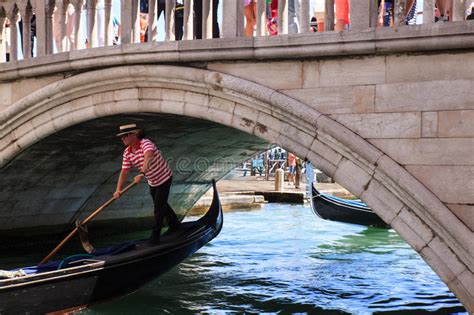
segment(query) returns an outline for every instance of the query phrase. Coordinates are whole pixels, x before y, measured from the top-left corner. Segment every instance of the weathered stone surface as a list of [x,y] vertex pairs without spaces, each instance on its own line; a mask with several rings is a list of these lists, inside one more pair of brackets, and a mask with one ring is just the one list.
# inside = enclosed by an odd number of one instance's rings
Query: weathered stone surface
[[422,165],[473,165],[474,161],[473,157],[474,153],[474,139],[468,138],[445,139],[441,138],[432,138],[426,139],[370,139],[370,142],[379,149],[391,157],[399,163],[403,165],[409,164]]
[[37,78],[31,78],[23,80],[18,81],[12,84],[12,103],[31,93],[54,82],[61,81],[64,77],[61,75],[57,76],[48,76]]
[[319,61],[305,61],[304,60],[302,69],[303,71],[303,88],[310,88],[319,87]]
[[474,205],[460,204],[447,204],[448,208],[468,227],[474,232]]
[[369,184],[366,191],[360,196],[362,200],[368,204],[385,222],[391,224],[392,220],[397,216],[403,207],[403,203],[384,187],[376,179],[372,179]]
[[373,111],[374,95],[373,87],[358,86],[350,87],[349,86],[342,89],[337,87],[309,88],[304,89],[284,90],[281,92],[296,99],[308,105],[324,114],[337,114],[367,112]]
[[[451,80],[469,78],[474,77],[474,53],[470,53],[456,54],[456,53],[432,55],[401,55],[387,56],[386,61],[386,75],[387,83],[418,82],[422,81],[443,80]],[[436,66],[433,66],[435,61]]]
[[208,69],[232,75],[270,87],[274,89],[288,89],[301,88],[303,79],[302,61],[295,61],[293,62],[282,62],[242,63],[211,63],[208,65]]
[[11,84],[7,83],[5,84],[0,84],[0,111],[12,104],[12,97]]
[[369,85],[365,86],[354,86],[352,91],[354,111],[356,113],[373,113],[375,109],[375,85]]
[[332,149],[326,144],[324,144],[320,141],[318,139],[314,139],[314,140],[311,146],[311,151],[315,152],[320,156],[325,159],[332,162],[334,165],[338,165],[338,163],[342,160],[343,156]]
[[[347,151],[357,152],[356,155],[368,162],[372,166],[366,165],[368,167],[372,167],[378,159],[383,155],[382,152],[364,140],[353,132],[342,126],[333,120],[325,116],[321,116],[317,123],[318,133],[318,138],[322,141],[323,133],[329,136],[334,135],[334,137],[338,143],[333,143],[335,150],[340,151],[342,150]],[[338,146],[342,144],[345,148],[336,148],[336,144]]]
[[452,251],[448,246],[445,241],[440,238],[436,236],[428,245],[431,248],[439,255],[443,256],[444,263],[448,265],[450,270],[456,277],[466,270],[466,266],[461,262],[460,262],[458,258]]
[[385,83],[385,57],[362,57],[358,58],[341,60],[325,60],[320,62],[319,67],[320,72],[319,77],[320,86],[340,86],[357,85],[380,84]]
[[127,89],[122,89],[114,91],[114,96],[116,101],[125,100],[134,100],[138,99],[138,94],[139,96],[138,89],[136,88],[131,88]]
[[[474,110],[465,110],[463,111],[442,111],[438,113],[438,137],[474,137]],[[470,148],[472,149],[471,153],[474,154],[474,145]]]
[[[413,211],[407,208],[403,208],[399,214],[397,218],[403,222],[409,228],[414,232],[424,244],[417,244],[420,246],[415,250],[420,251],[422,247],[431,241],[434,237],[433,232],[428,225],[421,220]],[[411,243],[411,240],[407,239],[407,241]],[[399,228],[403,228],[398,225]]]
[[422,112],[422,137],[427,138],[437,137],[438,135],[438,112]]
[[474,109],[474,80],[454,80],[450,81],[440,81],[420,82],[387,84],[376,85],[375,112],[393,112],[416,111],[428,111],[466,109]]
[[271,143],[277,143],[277,140],[284,125],[284,122],[272,116],[262,112],[259,112],[256,121],[256,125],[254,131],[254,135],[263,139]]
[[425,246],[420,253],[422,257],[436,272],[441,279],[447,283],[448,283],[456,278],[456,276],[451,269],[449,265],[449,262],[444,260],[445,259],[438,256],[443,254],[435,251],[429,246]]
[[455,293],[457,298],[462,301],[468,312],[471,314],[473,313],[472,310],[474,310],[474,290],[473,286],[474,278],[472,271],[466,270],[455,279],[452,282],[448,283],[448,287]]
[[446,203],[457,203],[474,204],[474,166],[448,166],[434,165],[430,166],[420,165],[409,165],[405,168],[425,185],[439,198]]
[[337,114],[331,115],[332,118],[364,138],[416,138],[420,137],[421,121],[421,115],[418,113],[388,113],[384,114]]
[[342,161],[337,165],[337,169],[333,177],[335,181],[344,187],[356,196],[361,196],[363,192],[367,189],[367,185],[371,179],[371,175],[367,174],[364,170],[352,162],[346,159],[342,159]]

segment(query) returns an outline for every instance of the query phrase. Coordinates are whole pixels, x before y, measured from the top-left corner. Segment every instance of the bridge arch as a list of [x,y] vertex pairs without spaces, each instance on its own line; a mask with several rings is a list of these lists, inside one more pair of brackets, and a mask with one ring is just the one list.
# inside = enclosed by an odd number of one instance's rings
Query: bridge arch
[[365,202],[400,234],[425,260],[468,308],[474,305],[473,295],[474,244],[468,236],[472,234],[467,228],[436,196],[385,153],[374,147],[365,140],[340,124],[307,105],[267,87],[236,77],[217,72],[186,67],[168,66],[137,65],[108,68],[82,73],[49,85],[23,98],[2,112],[0,118],[0,167],[4,166],[30,146],[56,132],[89,120],[123,113],[152,113],[171,114],[204,119],[240,130],[271,143],[276,143],[300,156],[309,158],[316,166]]

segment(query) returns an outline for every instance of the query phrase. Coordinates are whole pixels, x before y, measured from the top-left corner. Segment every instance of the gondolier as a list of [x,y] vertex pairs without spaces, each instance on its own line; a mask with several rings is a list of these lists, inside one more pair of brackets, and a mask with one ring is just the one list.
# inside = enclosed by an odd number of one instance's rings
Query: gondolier
[[118,181],[116,189],[113,196],[118,199],[121,195],[122,188],[127,179],[130,169],[135,166],[141,173],[134,177],[134,182],[139,183],[144,177],[147,179],[150,191],[154,204],[154,213],[155,223],[150,240],[153,243],[159,243],[160,239],[160,234],[164,218],[168,219],[170,230],[178,229],[180,223],[175,213],[168,203],[168,198],[173,174],[168,164],[154,143],[150,140],[144,137],[142,130],[138,128],[136,124],[127,124],[119,127],[120,132],[116,135],[122,138],[121,139],[126,147],[123,153],[122,169]]

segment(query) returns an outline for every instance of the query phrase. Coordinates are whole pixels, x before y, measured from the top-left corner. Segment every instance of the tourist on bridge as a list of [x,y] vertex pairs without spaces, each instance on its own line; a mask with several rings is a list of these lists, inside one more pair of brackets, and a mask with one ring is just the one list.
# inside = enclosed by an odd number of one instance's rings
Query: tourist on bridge
[[154,204],[154,213],[155,223],[150,240],[154,244],[159,243],[161,230],[164,218],[168,219],[171,230],[177,229],[180,223],[176,215],[171,207],[168,203],[168,198],[172,181],[172,172],[168,164],[154,143],[145,137],[143,132],[135,124],[120,126],[118,135],[126,147],[123,154],[123,159],[121,172],[118,181],[116,189],[113,196],[118,199],[121,195],[122,188],[127,179],[130,169],[135,166],[141,173],[134,177],[134,182],[138,183],[145,177],[148,181],[150,191]]

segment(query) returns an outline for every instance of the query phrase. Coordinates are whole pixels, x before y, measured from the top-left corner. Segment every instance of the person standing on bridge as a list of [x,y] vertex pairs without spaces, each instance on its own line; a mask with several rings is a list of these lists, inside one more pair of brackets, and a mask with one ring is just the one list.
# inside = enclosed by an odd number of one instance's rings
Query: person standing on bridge
[[148,181],[150,191],[154,204],[154,214],[155,222],[150,239],[150,243],[159,244],[162,225],[165,217],[168,219],[170,230],[174,230],[178,228],[180,223],[176,215],[171,207],[168,203],[168,198],[171,186],[173,174],[168,164],[154,143],[145,137],[143,132],[138,128],[136,124],[129,124],[118,127],[120,131],[118,135],[126,147],[123,153],[122,167],[116,189],[113,195],[116,199],[120,198],[123,186],[127,179],[130,169],[135,166],[141,173],[134,177],[134,182],[138,183],[145,177]]

